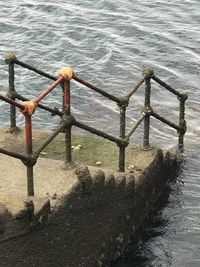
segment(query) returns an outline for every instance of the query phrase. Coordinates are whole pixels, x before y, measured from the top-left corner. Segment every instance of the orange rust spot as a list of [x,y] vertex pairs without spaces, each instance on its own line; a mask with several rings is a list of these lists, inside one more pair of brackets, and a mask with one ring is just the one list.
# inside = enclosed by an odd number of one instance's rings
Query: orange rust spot
[[31,116],[34,112],[37,106],[37,103],[33,100],[29,101],[25,101],[23,102],[24,108],[23,112],[21,113],[26,114],[27,114]]
[[59,73],[59,75],[63,77],[64,79],[68,81],[72,79],[74,75],[75,74],[73,69],[69,67],[65,67],[61,69]]

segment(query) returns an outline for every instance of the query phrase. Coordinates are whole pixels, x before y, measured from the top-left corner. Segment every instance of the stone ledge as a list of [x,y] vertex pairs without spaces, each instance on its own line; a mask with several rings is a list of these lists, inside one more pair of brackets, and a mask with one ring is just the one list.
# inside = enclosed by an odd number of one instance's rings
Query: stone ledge
[[[0,185],[0,231],[0,257],[1,267],[9,267],[13,265],[17,267],[37,266],[42,267],[77,267],[85,266],[90,267],[105,266],[122,253],[126,245],[139,227],[170,180],[178,170],[180,163],[178,156],[169,152],[164,153],[160,150],[155,149],[144,151],[135,146],[130,149],[130,154],[133,158],[126,172],[121,174],[110,169],[98,168],[82,165],[77,168],[75,172],[61,169],[62,162],[50,159],[39,160],[36,170],[36,197],[27,198],[21,193],[25,188],[24,178],[16,177],[15,173],[11,173],[11,180],[16,182],[11,189],[7,190],[4,184]],[[21,165],[11,160],[11,167],[15,164],[20,169]],[[8,178],[0,177],[10,186]],[[0,173],[4,173],[4,166],[0,166]],[[9,163],[7,157],[4,162]],[[1,160],[5,159],[0,155]]]
[[[50,212],[50,203],[49,199],[45,198],[40,198],[30,197],[18,199],[16,200],[17,196],[9,197],[9,201],[7,201],[7,206],[0,204],[0,242],[19,236],[23,234],[26,234],[36,228],[42,227],[46,224],[48,216]],[[17,209],[15,203],[19,203]],[[9,208],[13,206],[15,208]]]

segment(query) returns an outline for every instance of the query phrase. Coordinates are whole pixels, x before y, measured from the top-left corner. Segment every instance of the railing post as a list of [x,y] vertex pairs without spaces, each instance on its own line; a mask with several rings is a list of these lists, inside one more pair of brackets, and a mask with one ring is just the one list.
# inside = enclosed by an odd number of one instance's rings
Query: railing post
[[64,81],[63,88],[63,112],[64,114],[62,118],[65,122],[65,165],[68,166],[72,165],[72,161],[71,144],[71,132],[72,122],[71,118],[72,118],[71,114],[70,105],[70,81],[73,77],[74,76],[74,72],[73,69],[69,68],[62,68],[60,72],[60,76],[63,77]]
[[[32,116],[28,114],[25,114],[25,126],[26,144],[26,152],[29,157],[33,156],[32,155],[32,118],[31,118]],[[33,172],[33,165],[31,164],[26,164],[27,168],[27,188],[28,196],[34,196],[34,189]]]
[[119,158],[118,167],[118,171],[123,172],[125,171],[125,158],[126,146],[129,144],[127,143],[129,142],[125,141],[126,133],[126,107],[127,107],[129,102],[129,98],[125,96],[120,99],[121,102],[119,103],[118,104],[120,111],[120,132],[119,136],[123,141],[119,144],[118,142],[119,152]]
[[179,136],[178,141],[178,147],[181,152],[183,151],[184,143],[184,137],[187,127],[186,128],[185,113],[185,101],[186,101],[188,97],[187,93],[183,92],[179,98],[178,96],[178,98],[180,102],[179,122],[179,126],[180,130],[178,132]]
[[[10,99],[15,100],[15,96],[16,92],[15,93],[14,76],[14,64],[16,59],[17,59],[15,55],[12,53],[10,53],[5,56],[5,61],[8,65],[9,79],[9,87],[7,95]],[[12,133],[16,132],[15,133],[19,132],[19,130],[16,125],[16,108],[14,105],[10,105],[10,132]]]
[[[125,137],[126,120],[126,107],[125,105],[121,105],[120,108],[120,138],[124,139]],[[120,144],[119,147],[119,160],[118,167],[120,172],[124,172],[125,170],[125,152],[126,146],[124,144]]]
[[144,106],[144,110],[146,114],[145,118],[144,119],[144,132],[143,145],[144,149],[149,149],[150,147],[149,139],[150,123],[150,114],[148,111],[150,107],[151,88],[151,77],[152,77],[154,73],[152,69],[150,68],[145,68],[143,71],[143,76],[145,76],[145,97]]
[[[71,145],[71,125],[66,125],[65,130],[65,163],[66,165],[70,165],[72,162]],[[64,113],[66,117],[70,116],[71,112],[70,107],[70,81],[64,81],[64,103],[65,113]]]

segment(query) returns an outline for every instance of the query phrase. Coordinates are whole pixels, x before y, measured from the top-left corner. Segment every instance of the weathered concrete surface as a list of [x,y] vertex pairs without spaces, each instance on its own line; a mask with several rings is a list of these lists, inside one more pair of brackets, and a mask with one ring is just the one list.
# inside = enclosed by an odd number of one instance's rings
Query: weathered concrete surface
[[[160,150],[154,149],[145,152],[135,145],[131,152],[132,160],[128,166],[133,166],[125,173],[118,173],[110,169],[99,169],[95,167],[78,166],[75,171],[71,170],[64,170],[62,161],[47,159],[40,159],[35,169],[35,187],[36,197],[26,198],[26,179],[24,174],[25,168],[19,161],[0,154],[0,266],[4,267],[15,266],[19,267],[36,266],[40,267],[47,266],[75,267],[82,266],[92,267],[97,266],[104,266],[112,260],[120,255],[130,238],[135,232],[165,187],[170,177],[174,175],[177,170],[178,165],[176,157],[169,152],[165,154]],[[13,171],[14,167],[18,171]]]

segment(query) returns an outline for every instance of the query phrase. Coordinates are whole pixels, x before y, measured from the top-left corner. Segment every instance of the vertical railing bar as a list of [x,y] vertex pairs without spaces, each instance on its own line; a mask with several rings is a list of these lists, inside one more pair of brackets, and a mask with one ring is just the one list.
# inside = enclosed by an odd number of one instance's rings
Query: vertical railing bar
[[[5,61],[8,65],[8,80],[9,86],[7,95],[11,100],[15,100],[15,86],[14,82],[15,78],[14,71],[14,65],[16,58],[16,57],[14,54],[10,53],[11,54],[7,54],[5,58]],[[16,125],[16,107],[12,105],[10,105],[10,131],[11,133],[16,132],[20,131],[19,130]]]
[[145,111],[146,115],[144,119],[144,132],[143,145],[144,149],[149,149],[150,147],[149,139],[150,125],[150,114],[148,111],[148,110],[150,107],[151,88],[151,78],[153,75],[153,70],[149,68],[145,68],[143,72],[143,76],[145,76],[145,99],[144,103]]
[[[71,144],[71,125],[66,125],[65,130],[65,163],[66,165],[70,165],[72,162]],[[65,79],[64,84],[64,106],[65,110],[64,113],[65,115],[63,116],[69,116],[71,114],[70,105],[70,81],[66,81]]]
[[[126,105],[121,105],[120,108],[120,139],[124,139],[125,138],[126,122]],[[118,167],[120,172],[124,172],[125,170],[125,155],[126,145],[122,143],[117,145],[119,146],[119,158]]]
[[67,68],[65,67],[60,70],[60,75],[63,79],[64,83],[63,81],[63,111],[64,115],[62,117],[63,122],[64,120],[65,126],[65,163],[66,167],[72,165],[72,161],[71,144],[71,133],[72,123],[71,118],[72,118],[71,114],[70,105],[71,105],[70,100],[70,81],[74,76],[74,70],[71,68]]
[[[33,156],[32,155],[32,118],[31,118],[32,116],[28,114],[25,114],[25,126],[26,148],[26,152],[29,157]],[[34,188],[33,171],[33,165],[29,164],[27,166],[27,190],[28,196],[34,196]]]
[[179,126],[180,130],[178,130],[178,136],[179,134],[178,141],[178,147],[181,152],[183,152],[184,144],[184,137],[186,130],[185,112],[185,101],[186,101],[188,97],[187,93],[183,93],[185,92],[179,94],[181,94],[180,98],[179,96],[178,98],[180,102],[180,106],[179,119]]

